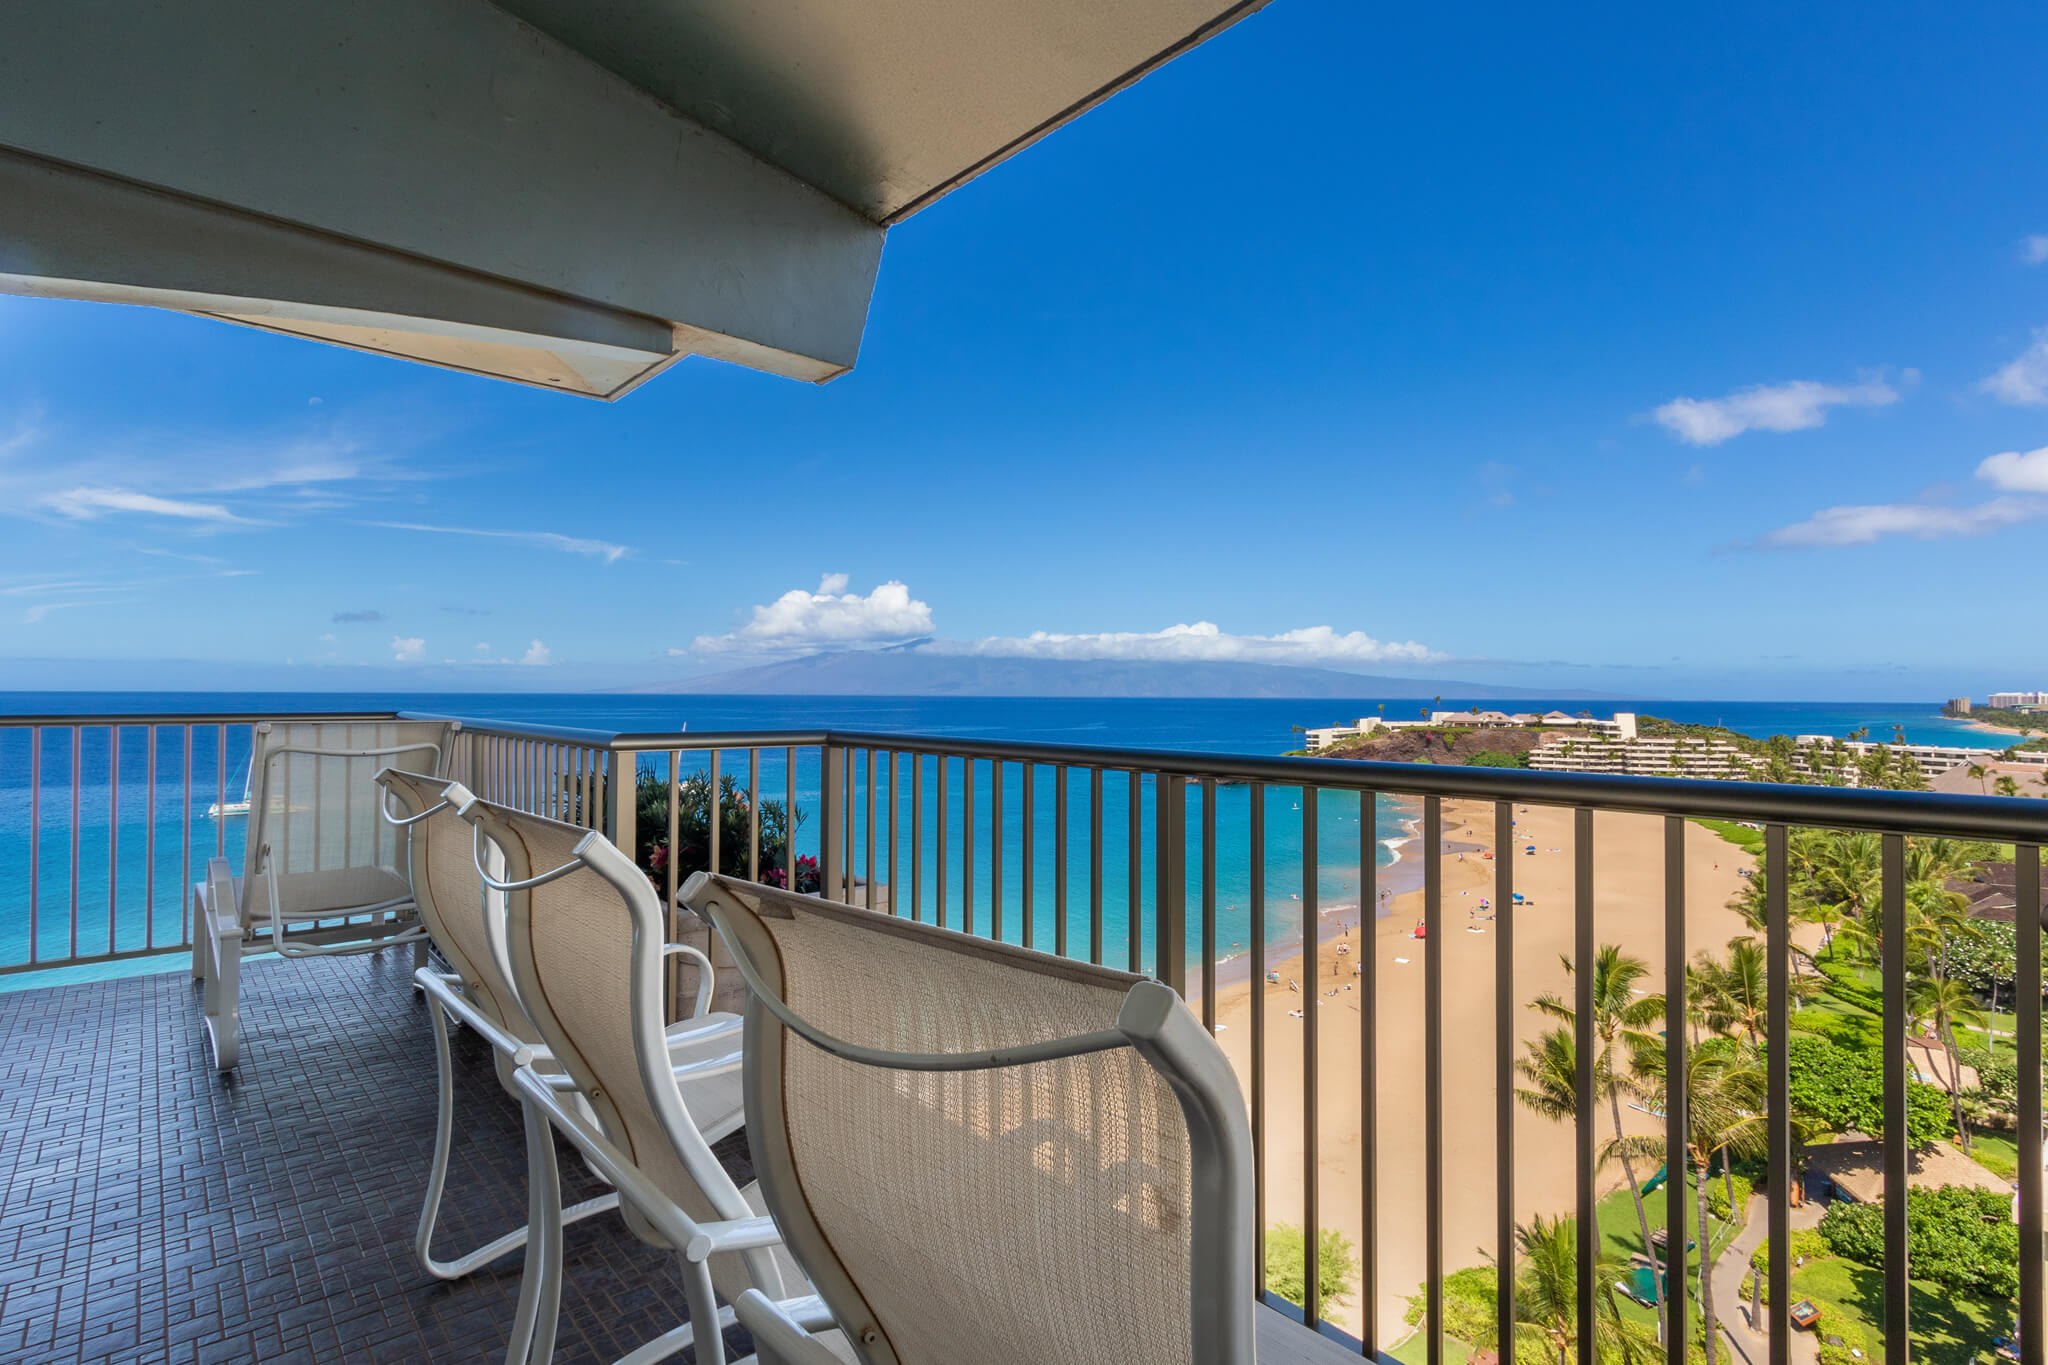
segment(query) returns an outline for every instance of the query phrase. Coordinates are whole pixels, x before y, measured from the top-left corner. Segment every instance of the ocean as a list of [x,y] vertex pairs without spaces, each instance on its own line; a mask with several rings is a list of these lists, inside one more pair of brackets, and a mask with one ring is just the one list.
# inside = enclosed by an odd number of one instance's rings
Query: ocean
[[[78,751],[77,871],[71,860],[72,752],[47,734],[38,784],[31,784],[28,732],[0,729],[0,964],[27,962],[32,926],[39,959],[138,949],[179,939],[187,905],[184,888],[218,849],[240,870],[245,817],[208,813],[218,796],[239,800],[248,761],[248,731],[230,729],[224,764],[211,733],[196,740],[189,773],[193,796],[187,824],[185,757],[178,731],[161,734],[152,786],[147,738],[139,729],[123,731],[117,779],[107,730],[86,731]],[[726,731],[816,727],[1051,743],[1271,755],[1300,747],[1295,727],[1330,725],[1376,713],[1380,698],[1351,702],[1256,700],[805,697],[486,694],[167,694],[0,693],[0,715],[408,710],[608,731]],[[1935,705],[1723,702],[1599,703],[1445,697],[1443,708],[1639,710],[1685,722],[1719,724],[1749,734],[1844,734],[1861,726],[1880,739],[1902,730],[1910,741],[2000,748],[2010,740],[1940,716]],[[1271,787],[1266,792],[1267,943],[1278,951],[1300,941],[1303,879],[1299,792]],[[1224,785],[1217,794],[1217,943],[1225,956],[1245,952],[1250,940],[1249,788]],[[1329,918],[1355,918],[1359,891],[1358,798],[1332,791],[1318,801],[1316,896]],[[1103,954],[1113,966],[1129,962],[1128,784],[1114,778],[1105,784]],[[1414,803],[1382,796],[1374,815],[1373,846],[1380,888],[1396,894],[1414,883],[1420,871],[1398,848],[1415,819]],[[1089,944],[1086,777],[1076,773],[1070,794],[1069,951],[1084,954]],[[1033,947],[1053,947],[1052,774],[1038,780]],[[1013,768],[1005,799],[1004,938],[1022,940],[1021,796]],[[0,977],[0,988],[168,968],[157,959]],[[987,764],[977,776],[977,898],[986,928],[990,794]],[[815,809],[818,785],[815,757],[799,756],[798,809]],[[957,917],[961,896],[956,765],[949,900]],[[779,754],[763,760],[763,794],[773,800],[785,789]],[[1199,944],[1200,866],[1190,865],[1190,946]],[[1190,864],[1199,864],[1199,794],[1189,793]],[[935,885],[932,801],[927,800],[926,896]],[[1413,715],[1426,704],[1404,698],[1384,702],[1389,717]],[[799,828],[798,854],[817,853],[816,821]],[[1140,907],[1151,901],[1150,857],[1140,865]],[[1139,960],[1153,962],[1149,928],[1140,915]],[[905,829],[898,880],[906,889],[910,839]],[[904,773],[903,819],[910,820],[908,772]],[[865,824],[856,824],[854,849],[865,848]],[[1148,803],[1141,817],[1148,840],[1153,822]],[[886,851],[887,809],[877,821]]]

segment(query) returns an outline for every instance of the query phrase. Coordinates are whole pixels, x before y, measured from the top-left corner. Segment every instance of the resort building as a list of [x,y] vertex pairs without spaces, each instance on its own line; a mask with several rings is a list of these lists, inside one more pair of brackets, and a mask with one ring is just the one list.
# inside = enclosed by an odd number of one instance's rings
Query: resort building
[[1990,709],[2013,710],[2033,707],[2048,706],[2048,692],[2038,691],[1993,692],[1987,699],[1987,705]]
[[[1931,781],[1950,771],[1990,763],[1998,752],[1981,747],[1908,743],[1883,745],[1894,754],[1912,757]],[[1843,741],[1824,735],[1801,735],[1796,738],[1791,763],[1796,772],[1811,773],[1816,770],[1815,751],[1830,751],[1836,746],[1852,761],[1881,746],[1869,741]],[[2048,752],[2018,752],[2010,761],[2030,772],[2048,771]],[[1853,786],[1856,780],[1852,764],[1843,764],[1842,774]]]
[[1692,736],[1635,737],[1632,724],[1628,738],[1595,734],[1550,736],[1527,755],[1530,769],[1640,776],[1745,779],[1753,776],[1757,760],[1725,739]]

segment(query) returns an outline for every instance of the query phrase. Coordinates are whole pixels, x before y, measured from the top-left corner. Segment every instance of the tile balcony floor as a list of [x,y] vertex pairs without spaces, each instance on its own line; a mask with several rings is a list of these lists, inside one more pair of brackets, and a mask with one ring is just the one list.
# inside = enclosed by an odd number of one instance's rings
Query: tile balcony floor
[[[522,1255],[513,1252],[467,1280],[443,1284],[421,1270],[411,1251],[431,1152],[436,1080],[428,1012],[410,989],[410,951],[314,962],[253,959],[245,966],[243,1060],[234,1082],[222,1082],[205,1062],[197,988],[185,972],[0,995],[0,1361],[501,1361],[518,1291]],[[638,1243],[613,1216],[597,1216],[568,1230],[558,1362],[611,1361],[687,1317],[672,1255]],[[435,1250],[447,1257],[524,1222],[524,1132],[517,1106],[498,1085],[487,1046],[466,1031],[456,1033],[458,1137]],[[565,1151],[565,1198],[586,1199],[603,1188]],[[750,1179],[742,1134],[720,1148],[741,1179]]]

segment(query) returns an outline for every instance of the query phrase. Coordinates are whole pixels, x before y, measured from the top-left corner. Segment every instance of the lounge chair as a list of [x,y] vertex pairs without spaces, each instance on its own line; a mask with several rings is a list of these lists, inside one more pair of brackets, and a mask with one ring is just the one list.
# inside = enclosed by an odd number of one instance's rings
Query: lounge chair
[[289,958],[352,955],[413,943],[417,966],[425,963],[426,933],[419,924],[405,867],[404,834],[379,818],[380,793],[372,778],[384,766],[440,775],[447,771],[456,726],[450,722],[375,721],[257,724],[249,778],[249,822],[242,876],[223,858],[209,859],[204,880],[193,888],[193,977],[204,983],[204,1018],[213,1064],[225,1074],[240,1061],[239,972],[242,957],[270,951]]
[[[422,1267],[439,1279],[455,1280],[526,1244],[529,1231],[524,1225],[450,1261],[435,1259],[431,1246],[448,1171],[454,1128],[454,1072],[447,1021],[452,1016],[492,1044],[500,1082],[517,1098],[513,1075],[520,1064],[555,1074],[560,1072],[520,1003],[509,976],[503,896],[486,892],[475,861],[476,834],[457,812],[476,798],[460,783],[387,768],[375,779],[390,795],[385,819],[409,832],[410,871],[420,918],[450,972],[424,966],[415,972],[434,1018],[439,1084],[436,1142],[415,1248]],[[701,964],[693,1017],[666,1029],[671,1065],[688,1076],[683,1088],[690,1112],[709,1140],[716,1141],[742,1126],[739,1016],[708,1010],[716,980],[710,962],[694,949],[680,948]],[[563,1225],[617,1207],[617,1194],[608,1193],[561,1211]]]
[[817,1331],[831,1328],[831,1318],[786,1250],[754,1183],[741,1190],[719,1162],[684,1097],[690,1074],[670,1066],[663,1020],[664,962],[680,946],[664,943],[666,915],[646,875],[602,835],[474,798],[457,812],[475,828],[478,876],[485,886],[504,895],[510,980],[559,1072],[552,1074],[531,1061],[515,1068],[514,1083],[526,1107],[532,1230],[514,1340],[531,1342],[525,1361],[543,1365],[551,1359],[561,1287],[560,1187],[552,1158],[551,1125],[577,1147],[589,1164],[619,1191],[619,1211],[638,1238],[677,1254],[690,1320],[630,1355],[636,1365],[694,1346],[697,1365],[725,1365],[722,1329],[736,1320],[730,1303],[746,1290],[761,1290],[789,1318]]
[[[745,1071],[750,1145],[769,1212],[866,1365],[997,1365],[1092,1359],[1136,1365],[1243,1365],[1254,1360],[1254,1210],[1251,1142],[1242,1092],[1225,1054],[1171,989],[1155,982],[873,912],[699,873],[684,887],[682,901],[716,927],[749,988]],[[806,1325],[751,1291],[736,1306],[768,1365],[827,1365],[834,1359]]]

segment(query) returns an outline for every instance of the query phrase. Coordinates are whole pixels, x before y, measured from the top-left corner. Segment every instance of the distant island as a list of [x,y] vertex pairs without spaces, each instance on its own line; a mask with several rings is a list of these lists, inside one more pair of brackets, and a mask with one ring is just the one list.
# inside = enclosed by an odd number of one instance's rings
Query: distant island
[[1234,662],[1060,660],[954,654],[917,648],[882,651],[835,651],[699,677],[623,689],[629,693],[678,695],[951,696],[1066,698],[1304,699],[1421,698],[1446,695],[1509,698],[1601,699],[1604,694],[1554,689],[1509,688],[1494,683],[1357,674],[1328,669]]

